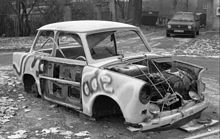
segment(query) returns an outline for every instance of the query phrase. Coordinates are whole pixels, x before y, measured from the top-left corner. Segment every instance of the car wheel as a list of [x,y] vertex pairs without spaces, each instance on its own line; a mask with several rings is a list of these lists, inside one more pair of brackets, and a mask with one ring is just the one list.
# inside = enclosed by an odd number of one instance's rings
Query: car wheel
[[170,37],[170,34],[168,33],[166,33],[166,37]]
[[36,81],[35,83],[29,86],[26,86],[25,90],[28,94],[32,94],[33,95],[36,97],[40,97],[37,86]]
[[40,97],[38,90],[38,88],[36,82],[31,86],[31,93],[36,97]]
[[197,35],[199,35],[199,29],[196,34]]

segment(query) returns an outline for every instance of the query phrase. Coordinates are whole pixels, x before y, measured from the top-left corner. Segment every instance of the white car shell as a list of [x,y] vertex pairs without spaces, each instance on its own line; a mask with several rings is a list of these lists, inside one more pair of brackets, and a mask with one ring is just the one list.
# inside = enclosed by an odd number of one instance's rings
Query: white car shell
[[[127,60],[138,58],[149,59],[157,57],[159,55],[152,55],[149,53],[151,50],[149,45],[143,34],[139,28],[132,25],[108,21],[99,21],[86,20],[82,21],[72,21],[55,23],[44,26],[38,29],[37,35],[29,52],[28,53],[22,52],[17,52],[13,53],[13,67],[15,72],[20,80],[23,81],[25,88],[29,87],[26,85],[35,85],[39,94],[44,98],[50,101],[73,108],[89,116],[94,116],[94,104],[98,97],[99,98],[110,99],[116,103],[120,109],[125,121],[130,124],[134,124],[139,126],[129,128],[130,131],[148,130],[166,125],[172,124],[190,116],[200,112],[207,107],[207,103],[201,99],[200,101],[190,101],[186,103],[187,104],[178,108],[180,109],[174,109],[170,111],[161,111],[159,115],[155,117],[149,112],[150,103],[144,104],[140,102],[140,91],[147,82],[142,80],[123,74],[106,69],[107,65],[118,64]],[[140,36],[148,51],[145,55],[139,55],[122,58],[118,58],[117,56],[100,59],[93,59],[89,47],[87,39],[88,34],[110,31],[114,30],[133,30]],[[76,34],[80,37],[85,55],[85,60],[70,59],[57,57],[56,56],[58,49],[57,39],[60,32],[67,32]],[[53,48],[49,54],[41,51],[36,51],[35,47],[40,35],[44,31],[53,31],[54,35],[51,39],[54,44]],[[187,63],[174,61],[180,67],[186,67],[193,71],[198,77],[198,84],[200,84],[200,73],[203,68],[195,65],[191,65]],[[80,80],[67,79],[67,77],[61,77],[61,72],[63,72],[68,69],[72,75],[73,71],[74,79],[80,74]],[[69,96],[70,91],[68,89],[78,90],[79,98],[76,100]],[[170,57],[164,58],[166,62],[171,62]],[[59,72],[59,76],[55,77],[56,72]],[[60,69],[55,72],[55,68]],[[201,95],[201,91],[197,93]]]

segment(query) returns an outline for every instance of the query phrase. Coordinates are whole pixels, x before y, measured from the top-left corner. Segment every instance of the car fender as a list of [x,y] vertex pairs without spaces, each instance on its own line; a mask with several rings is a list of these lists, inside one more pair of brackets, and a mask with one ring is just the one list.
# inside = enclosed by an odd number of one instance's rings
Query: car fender
[[25,52],[15,52],[14,51],[13,56],[12,64],[14,72],[17,76],[20,81],[22,81],[22,77],[23,73],[24,64],[26,60],[28,54]]
[[23,82],[23,78],[26,74],[30,75],[34,78],[36,82],[38,87],[38,91],[41,96],[41,92],[39,79],[38,75],[39,73],[39,69],[40,57],[38,57],[35,55],[31,53],[20,52],[16,52],[14,53],[13,54],[13,66],[14,72],[18,75],[18,79]]
[[133,123],[138,122],[144,119],[144,116],[140,114],[142,110],[146,109],[146,106],[142,104],[139,100],[139,93],[141,88],[145,83],[144,81],[125,75],[104,69],[94,68],[96,67],[85,66],[83,72],[81,86],[82,99],[83,105],[83,113],[87,115],[92,116],[93,113],[92,110],[95,99],[99,96],[102,95],[109,97],[115,101],[119,106],[121,110],[126,122],[128,122]]

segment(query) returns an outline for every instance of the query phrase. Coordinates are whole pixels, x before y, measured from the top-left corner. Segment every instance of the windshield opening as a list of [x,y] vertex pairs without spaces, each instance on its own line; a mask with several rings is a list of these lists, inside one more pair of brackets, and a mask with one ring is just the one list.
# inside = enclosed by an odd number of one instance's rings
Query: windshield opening
[[194,21],[194,17],[193,14],[178,14],[174,15],[175,16],[171,19],[173,20],[178,21]]
[[122,55],[124,56],[133,55],[139,53],[143,53],[141,54],[148,52],[147,47],[144,43],[142,39],[136,31],[130,30],[123,30],[119,31],[112,31],[97,33],[88,35],[87,38],[88,43],[91,55],[93,59],[99,59],[106,58],[114,56],[118,56]]

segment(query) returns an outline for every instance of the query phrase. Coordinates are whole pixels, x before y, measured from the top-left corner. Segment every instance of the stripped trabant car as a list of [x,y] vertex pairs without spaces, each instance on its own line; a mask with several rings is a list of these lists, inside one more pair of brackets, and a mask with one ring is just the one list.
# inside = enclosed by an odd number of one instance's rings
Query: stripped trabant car
[[25,91],[38,94],[45,99],[62,105],[70,107],[90,117],[100,117],[112,115],[118,115],[122,117],[128,125],[129,131],[141,131],[173,128],[190,120],[199,116],[203,110],[208,106],[202,93],[205,91],[205,85],[201,80],[201,73],[205,68],[181,61],[174,60],[168,56],[162,56],[151,53],[151,49],[145,37],[139,28],[132,25],[108,21],[101,21],[85,20],[83,21],[72,21],[55,23],[46,25],[38,29],[37,35],[29,52],[17,52],[13,53],[13,68],[19,79],[23,82]]

